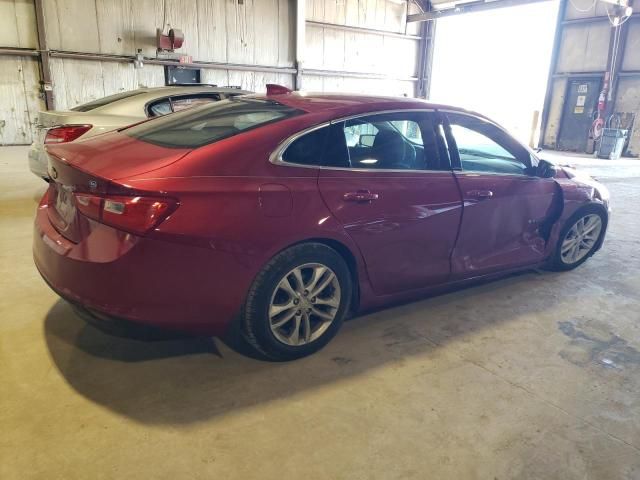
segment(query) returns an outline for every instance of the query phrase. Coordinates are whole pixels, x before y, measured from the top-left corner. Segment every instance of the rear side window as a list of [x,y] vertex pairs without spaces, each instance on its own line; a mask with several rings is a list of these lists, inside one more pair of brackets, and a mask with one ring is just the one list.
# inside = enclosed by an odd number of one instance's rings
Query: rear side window
[[163,99],[154,103],[149,106],[148,111],[151,116],[161,116],[166,115],[172,112],[171,104],[168,98],[167,99]]
[[108,96],[100,99],[77,106],[71,109],[73,111],[83,112],[87,112],[107,105],[117,101],[132,97],[147,92],[144,90],[138,90],[134,91],[130,91]]
[[345,141],[340,127],[336,125],[331,125],[317,129],[305,134],[294,141],[288,146],[282,156],[282,160],[288,163],[293,163],[302,165],[315,166],[345,167],[349,166]]
[[231,99],[192,108],[133,126],[123,131],[128,135],[139,140],[165,147],[174,148],[195,148],[215,142],[254,128],[295,116],[304,112],[271,100],[242,98]]
[[215,94],[211,95],[195,95],[179,97],[172,97],[172,102],[173,111],[176,112],[189,108],[218,101],[220,100],[220,95]]

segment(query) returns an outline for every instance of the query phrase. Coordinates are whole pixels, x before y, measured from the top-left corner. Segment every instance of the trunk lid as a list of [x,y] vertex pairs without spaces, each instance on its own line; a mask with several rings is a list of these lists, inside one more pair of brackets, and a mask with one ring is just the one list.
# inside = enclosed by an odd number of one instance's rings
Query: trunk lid
[[73,123],[77,123],[77,121],[73,118],[78,116],[78,112],[68,111],[40,111],[38,115],[37,127],[42,128],[50,128],[54,126]]
[[117,190],[120,195],[128,187],[118,184],[115,180],[140,174],[164,167],[178,160],[191,151],[187,149],[171,149],[152,145],[139,141],[118,132],[114,132],[83,141],[47,146],[50,182],[48,194],[49,204],[48,212],[51,223],[64,237],[76,243],[80,242],[90,231],[90,220],[80,214],[77,208],[75,193],[107,194]]
[[170,165],[183,157],[193,149],[185,148],[167,148],[140,141],[116,131],[84,140],[56,145],[47,145],[46,151],[69,165],[80,170],[108,180],[116,180],[146,173]]
[[49,208],[47,209],[49,220],[59,233],[71,241],[78,243],[90,229],[87,219],[82,219],[77,210],[75,193],[80,191],[100,193],[106,193],[108,189],[108,181],[75,168],[60,158],[49,154],[49,173],[50,179],[48,193],[48,202]]

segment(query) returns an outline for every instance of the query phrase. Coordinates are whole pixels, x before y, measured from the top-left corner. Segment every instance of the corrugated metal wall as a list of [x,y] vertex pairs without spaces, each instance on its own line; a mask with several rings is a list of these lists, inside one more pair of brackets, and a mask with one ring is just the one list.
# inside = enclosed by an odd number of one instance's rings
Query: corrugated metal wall
[[[238,86],[260,92],[266,83],[279,83],[290,87],[294,86],[295,48],[295,0],[43,0],[45,27],[49,50],[132,56],[139,48],[147,57],[155,56],[155,29],[160,26],[182,28],[187,38],[180,52],[203,62],[216,62],[284,68],[287,72],[208,68],[202,69],[204,82]],[[413,96],[415,91],[420,43],[418,23],[406,23],[407,10],[414,14],[417,7],[407,0],[306,0],[306,29],[303,84],[304,90],[365,92]],[[599,1],[594,8],[581,8],[580,0],[567,3],[555,70],[550,85],[550,98],[544,144],[552,147],[556,145],[567,81],[573,76],[586,73],[605,75],[611,31],[606,6]],[[164,84],[163,66],[146,64],[143,69],[134,69],[132,63],[53,57],[50,62],[55,108],[63,109],[110,94],[143,86],[155,86]],[[37,57],[0,55],[0,144],[29,143],[36,113],[45,106],[39,96],[39,65]],[[34,0],[1,0],[0,5],[0,47],[34,49],[38,47]],[[640,75],[632,72],[640,72],[640,17],[628,21],[627,46],[621,69],[627,71],[615,95],[616,111],[640,111]],[[629,152],[640,154],[640,128],[636,128]],[[581,23],[575,20],[593,18],[597,20]]]
[[[187,38],[179,53],[192,56],[195,61],[292,68],[295,64],[295,0],[43,0],[45,28],[49,50],[118,55],[134,55],[139,48],[148,57],[155,56],[156,27],[181,28]],[[304,75],[303,86],[305,90],[364,92],[413,95],[416,73],[418,41],[406,35],[407,0],[306,0],[307,26],[305,68],[319,75]],[[135,69],[132,63],[51,57],[50,61],[55,109],[66,109],[99,97],[144,86],[164,85],[164,66],[147,64],[141,69]],[[38,110],[45,109],[39,95],[38,61],[36,57],[0,56],[0,144],[30,143],[32,126]],[[33,0],[1,0],[0,5],[0,47],[37,48],[36,20]],[[294,87],[294,75],[290,73],[232,70],[204,68],[202,72],[203,82],[221,85],[238,85],[247,90],[263,91],[267,82]],[[313,22],[380,29],[380,33],[341,31],[335,27],[318,26]],[[355,79],[348,72],[367,73]],[[334,75],[326,70],[334,70],[344,73]],[[381,78],[364,78],[379,74]],[[417,25],[409,33],[416,33]]]
[[[33,122],[37,113],[44,105],[39,96],[39,68],[37,59],[33,57],[9,56],[0,56],[0,144],[11,143],[21,144],[30,142]],[[3,0],[0,4],[0,46],[30,49],[37,49],[37,38],[35,26],[35,13],[32,0]]]
[[[403,37],[395,34],[418,34],[419,23],[407,25],[406,19],[408,6],[406,2],[366,0],[308,0],[306,14],[308,22],[306,32],[305,69],[330,70],[374,73],[391,77],[386,79],[357,78],[346,76],[322,76],[310,74],[305,76],[304,88],[308,90],[329,91],[339,91],[413,96],[414,92],[419,41],[408,36]],[[322,23],[380,30],[382,33],[362,32],[355,30],[343,30],[324,27]]]
[[[155,28],[165,25],[167,29],[174,27],[184,31],[186,40],[179,52],[191,56],[198,61],[264,65],[269,66],[292,66],[294,61],[293,45],[291,39],[293,2],[286,0],[246,0],[241,4],[233,0],[163,0],[51,0],[45,3],[45,17],[49,48],[55,50],[123,55],[133,55],[139,48],[147,56],[155,56]],[[164,84],[163,66],[149,65],[137,70],[130,64],[107,62],[90,62],[85,60],[54,58],[51,63],[56,109],[65,109],[86,101],[116,92],[146,86],[159,86]],[[262,90],[265,83],[277,83],[292,86],[292,75],[286,74],[204,69],[202,81],[222,85],[238,85],[247,90]]]
[[[548,118],[543,140],[545,146],[554,148],[557,144],[567,86],[573,78],[592,76],[603,79],[608,66],[609,49],[613,27],[607,14],[607,8],[612,8],[601,2],[594,3],[590,0],[575,0],[566,3],[560,27],[561,31],[560,40],[556,63],[550,85],[550,102],[548,108]],[[626,46],[618,77],[619,81],[617,90],[613,98],[613,112],[633,112],[637,115],[636,127],[629,144],[628,153],[634,155],[640,154],[640,18],[632,17],[628,21],[626,36]]]

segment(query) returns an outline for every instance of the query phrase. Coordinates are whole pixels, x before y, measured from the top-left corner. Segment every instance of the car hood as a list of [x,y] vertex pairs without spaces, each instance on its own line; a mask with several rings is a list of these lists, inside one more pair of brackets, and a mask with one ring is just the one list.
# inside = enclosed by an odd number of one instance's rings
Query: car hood
[[556,178],[569,180],[580,188],[592,191],[590,197],[595,196],[608,205],[610,197],[610,194],[606,186],[594,178],[568,165],[555,165],[558,171]]

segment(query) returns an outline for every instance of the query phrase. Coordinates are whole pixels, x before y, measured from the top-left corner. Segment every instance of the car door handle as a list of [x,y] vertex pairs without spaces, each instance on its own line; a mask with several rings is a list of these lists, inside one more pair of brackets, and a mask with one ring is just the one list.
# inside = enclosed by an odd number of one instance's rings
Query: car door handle
[[492,198],[494,194],[492,191],[488,190],[473,190],[467,192],[467,196],[470,197],[480,200],[484,200],[490,198]]
[[344,201],[359,202],[359,203],[366,202],[370,202],[379,198],[379,196],[377,193],[373,193],[368,190],[358,190],[360,191],[344,193],[343,197]]

